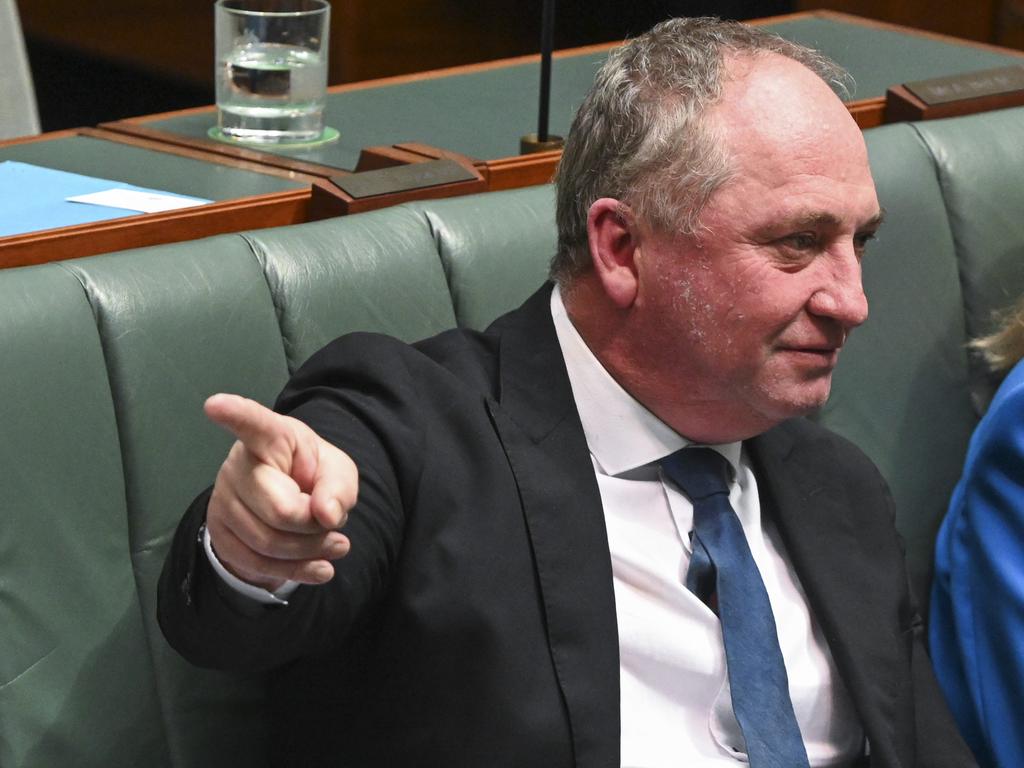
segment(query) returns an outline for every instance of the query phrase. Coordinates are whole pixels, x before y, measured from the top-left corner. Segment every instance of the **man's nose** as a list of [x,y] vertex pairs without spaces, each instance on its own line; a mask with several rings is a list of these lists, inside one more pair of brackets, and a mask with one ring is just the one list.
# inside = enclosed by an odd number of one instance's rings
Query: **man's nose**
[[834,319],[842,324],[846,329],[851,329],[863,323],[868,318],[868,302],[863,289],[860,260],[851,252],[836,259],[826,278],[827,282],[820,287],[811,297],[808,307],[813,314]]

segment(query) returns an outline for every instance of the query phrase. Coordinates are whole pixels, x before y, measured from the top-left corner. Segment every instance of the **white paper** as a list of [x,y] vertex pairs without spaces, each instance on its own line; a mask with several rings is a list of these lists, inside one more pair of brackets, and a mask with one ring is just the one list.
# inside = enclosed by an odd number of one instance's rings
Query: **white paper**
[[209,201],[192,198],[188,198],[154,192],[143,192],[135,190],[120,188],[115,188],[107,190],[65,198],[69,202],[83,203],[128,210],[145,213],[151,213],[167,211],[197,206],[205,204]]

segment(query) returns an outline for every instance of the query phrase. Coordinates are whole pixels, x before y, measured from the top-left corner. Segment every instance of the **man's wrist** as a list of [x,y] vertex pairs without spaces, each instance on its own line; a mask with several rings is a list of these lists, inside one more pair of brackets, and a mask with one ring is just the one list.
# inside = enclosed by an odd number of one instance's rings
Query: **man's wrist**
[[205,553],[213,569],[222,582],[241,595],[268,605],[288,605],[288,599],[298,586],[300,582],[286,581],[273,590],[245,581],[229,571],[225,565],[221,562],[214,551],[212,538],[207,527],[204,523],[200,531],[200,536]]

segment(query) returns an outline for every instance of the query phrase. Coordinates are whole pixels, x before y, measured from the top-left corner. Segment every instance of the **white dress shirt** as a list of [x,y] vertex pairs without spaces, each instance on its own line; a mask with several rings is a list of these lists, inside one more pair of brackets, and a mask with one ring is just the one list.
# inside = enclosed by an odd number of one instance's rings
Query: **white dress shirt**
[[[552,294],[551,312],[589,448],[603,506],[612,561],[620,653],[621,755],[623,768],[712,768],[747,763],[741,732],[733,714],[720,624],[715,614],[684,586],[691,552],[692,504],[661,473],[657,461],[689,443],[624,391],[596,359],[569,320],[557,287]],[[774,528],[761,518],[756,481],[740,443],[714,446],[735,468],[729,499],[739,518],[772,605],[797,720],[813,768],[848,765],[863,749],[863,733],[820,630],[810,615],[806,599]],[[204,549],[217,574],[238,591],[261,602],[284,604],[298,583],[290,582],[273,594],[230,575],[214,554],[209,533],[204,531]]]
[[[692,505],[661,472],[657,461],[689,443],[627,394],[601,365],[570,322],[557,288],[551,298],[551,311],[587,441],[603,505],[612,563],[620,652],[622,765],[632,768],[733,766],[746,762],[743,739],[732,710],[720,623],[714,613],[684,586],[691,553]],[[712,447],[725,456],[735,470],[729,499],[739,518],[773,608],[794,708],[812,767],[847,765],[862,752],[863,733],[819,628],[812,618],[802,589],[771,523],[761,520],[757,484],[740,442]]]

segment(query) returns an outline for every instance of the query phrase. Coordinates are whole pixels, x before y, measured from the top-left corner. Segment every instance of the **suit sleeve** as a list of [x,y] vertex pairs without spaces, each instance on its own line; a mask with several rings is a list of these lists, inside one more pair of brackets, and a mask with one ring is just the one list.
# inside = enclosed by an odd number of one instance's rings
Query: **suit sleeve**
[[319,434],[351,455],[359,470],[359,496],[344,530],[352,544],[349,555],[335,562],[335,576],[326,586],[301,586],[291,595],[287,606],[267,606],[239,595],[219,579],[201,549],[201,531],[209,498],[209,489],[196,499],[177,528],[159,584],[158,618],[166,638],[176,650],[195,665],[221,669],[258,670],[276,667],[302,657],[324,654],[342,644],[365,620],[386,591],[401,548],[406,508],[414,503],[423,447],[418,425],[416,388],[396,343],[360,335],[335,342],[313,358],[290,380],[275,408],[305,421]]
[[[928,653],[925,627],[905,564],[903,568],[906,583],[907,625],[905,630],[910,646],[910,679],[913,701],[913,751],[915,768],[977,768],[977,761],[962,737],[938,682]],[[895,521],[895,507],[885,481],[878,477],[885,489],[884,494],[890,520]],[[902,537],[898,537],[901,551],[903,547]]]
[[931,637],[936,670],[964,733],[983,765],[1011,768],[1024,765],[1024,554],[1024,387],[1018,374],[1015,387],[1001,392],[973,438],[965,469],[939,539]]
[[916,765],[922,768],[969,768],[978,765],[961,736],[945,702],[943,694],[938,685],[925,648],[923,626],[915,630],[913,656],[913,683],[915,687]]
[[[904,576],[906,580],[906,607],[908,612],[904,631],[910,646],[910,681],[913,699],[913,765],[917,768],[977,768],[976,759],[962,737],[937,680],[927,649],[925,626],[918,607],[917,597],[910,583],[909,576],[903,564]],[[879,477],[885,488],[884,493],[890,520],[895,520],[895,510],[892,498],[884,481]],[[903,547],[902,538],[898,536],[901,551]]]
[[[914,733],[913,751],[915,768],[977,768],[978,763],[962,736],[952,715],[939,685],[928,653],[926,628],[918,606],[918,598],[912,585],[904,562],[903,568],[906,587],[906,599],[909,622],[905,629],[910,645],[910,681],[913,693]],[[888,518],[895,524],[895,506],[887,484],[879,475],[879,481],[883,484],[886,504],[889,510]],[[903,538],[897,535],[902,552]]]

